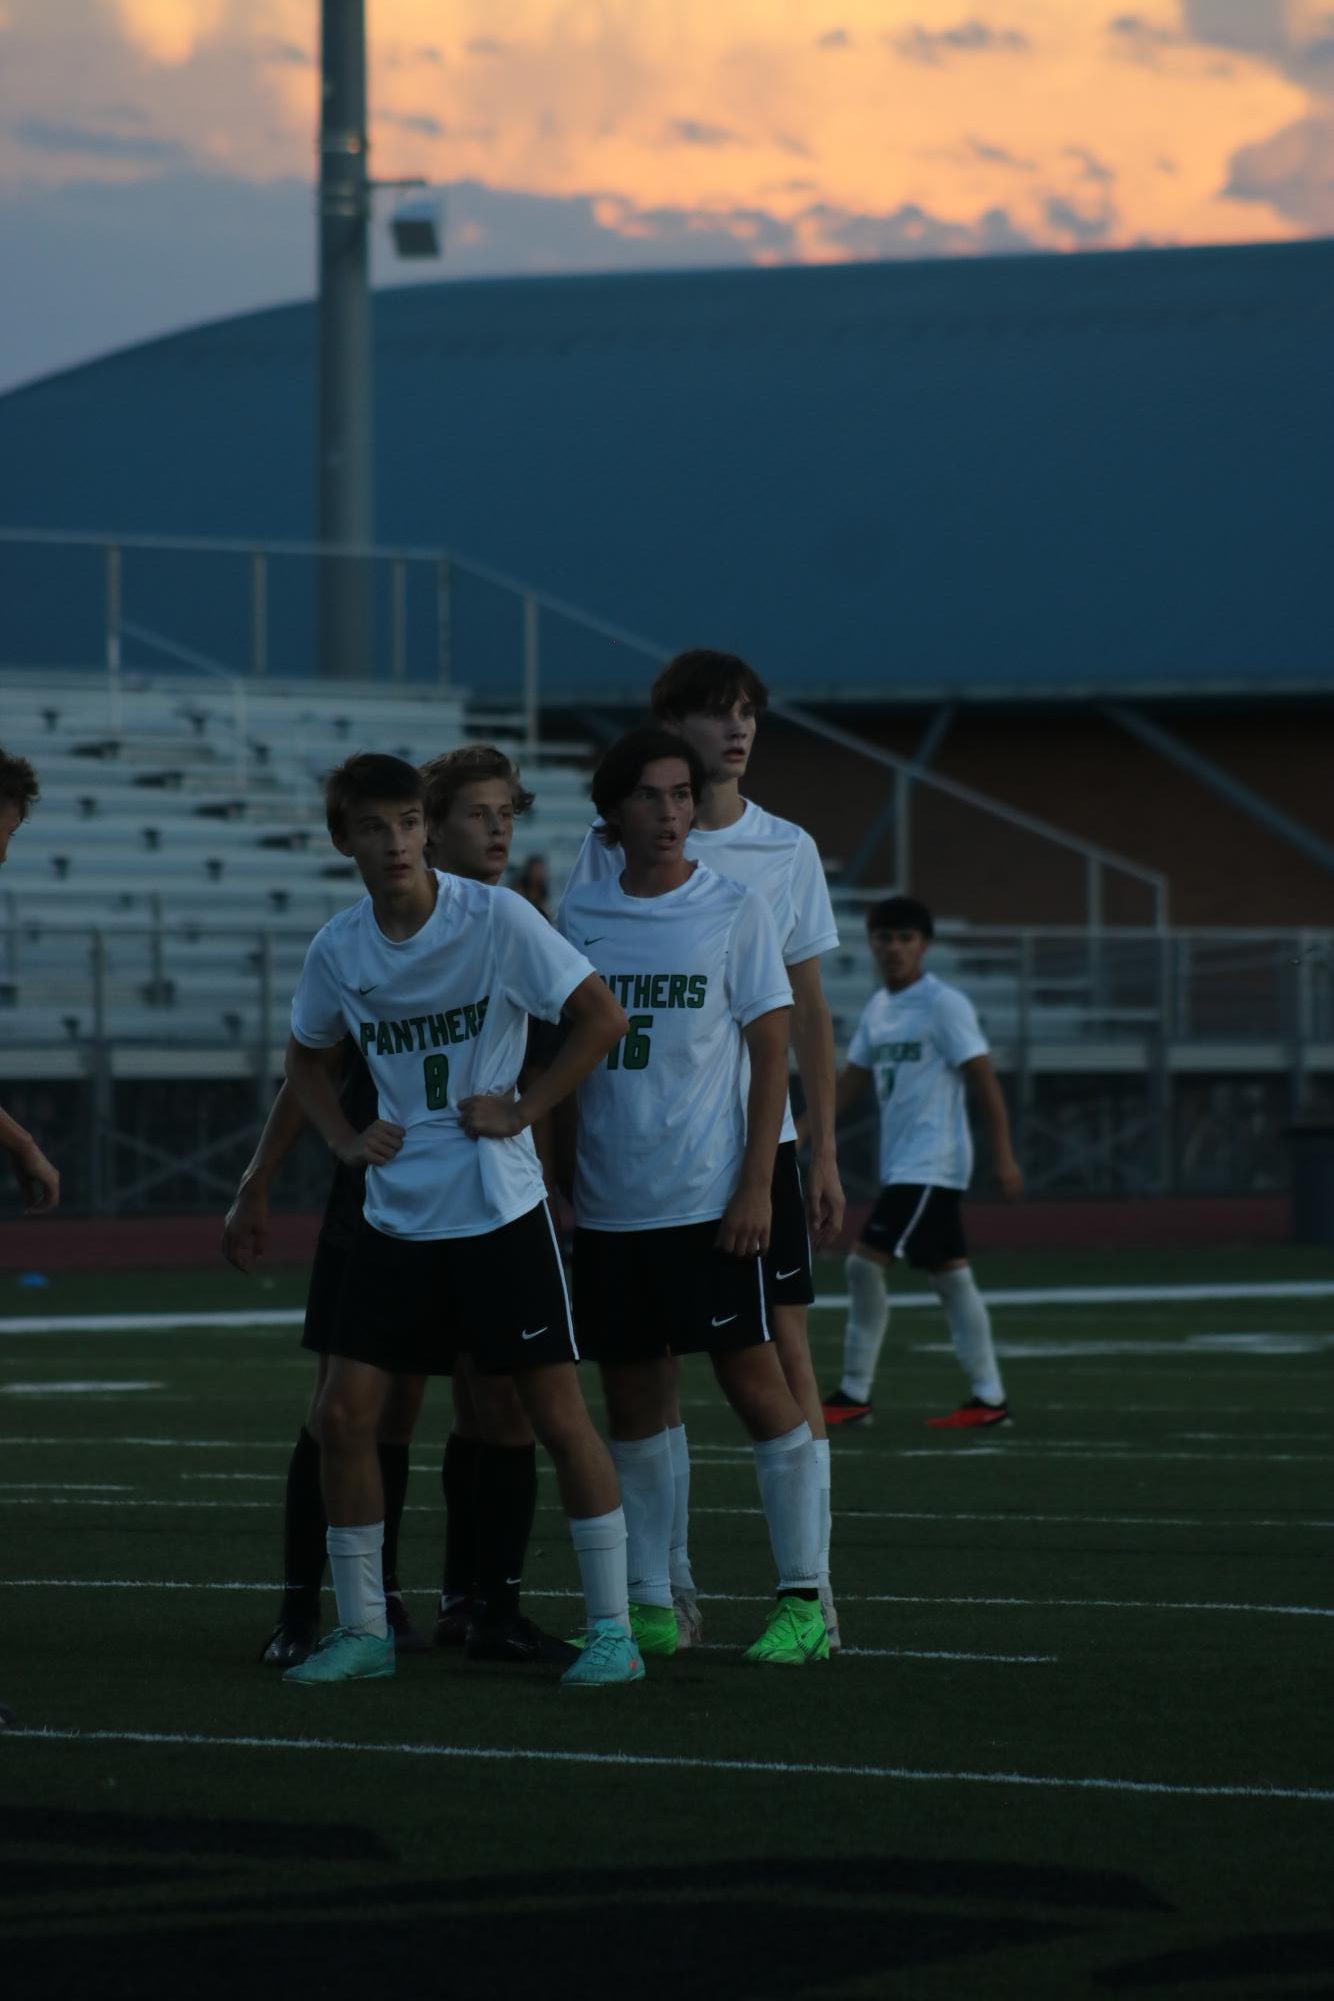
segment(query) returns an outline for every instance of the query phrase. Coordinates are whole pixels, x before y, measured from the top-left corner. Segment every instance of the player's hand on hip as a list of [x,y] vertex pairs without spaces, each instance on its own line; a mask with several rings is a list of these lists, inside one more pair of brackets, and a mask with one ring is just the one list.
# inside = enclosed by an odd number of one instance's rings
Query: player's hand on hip
[[343,1165],[354,1168],[385,1165],[392,1161],[402,1147],[405,1135],[404,1128],[391,1122],[376,1120],[345,1146],[338,1150],[338,1156]]
[[266,1249],[269,1232],[269,1210],[266,1196],[255,1190],[243,1190],[238,1192],[225,1218],[221,1247],[224,1256],[237,1270],[249,1274]]
[[835,1159],[811,1160],[806,1181],[806,1206],[811,1239],[814,1248],[825,1248],[836,1240],[842,1230],[846,1206],[846,1201]]
[[763,1254],[769,1248],[772,1211],[769,1187],[749,1189],[742,1185],[734,1194],[721,1220],[716,1244],[719,1249],[739,1257],[752,1258]]
[[518,1136],[526,1127],[515,1099],[496,1095],[478,1094],[461,1100],[458,1109],[464,1131],[474,1139],[486,1137],[500,1139]]
[[34,1143],[12,1156],[13,1171],[24,1202],[24,1214],[31,1215],[50,1212],[58,1206],[60,1191],[60,1174]]
[[1024,1177],[1018,1164],[1012,1157],[999,1163],[996,1170],[998,1183],[1006,1200],[1013,1201],[1020,1199],[1024,1192]]

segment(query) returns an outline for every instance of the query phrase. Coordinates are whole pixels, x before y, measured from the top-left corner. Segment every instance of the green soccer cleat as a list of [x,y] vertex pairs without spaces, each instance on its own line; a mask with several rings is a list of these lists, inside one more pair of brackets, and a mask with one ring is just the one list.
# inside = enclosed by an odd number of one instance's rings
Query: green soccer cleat
[[630,1601],[629,1609],[631,1635],[643,1655],[670,1656],[678,1650],[679,1639],[676,1612],[672,1606],[663,1607]]
[[830,1650],[829,1637],[819,1603],[791,1596],[779,1597],[763,1634],[745,1653],[744,1658],[753,1663],[779,1665],[800,1665],[829,1659]]
[[578,1658],[560,1678],[560,1687],[592,1687],[628,1683],[644,1678],[645,1671],[639,1647],[618,1620],[596,1621],[588,1633],[586,1643]]
[[319,1647],[304,1662],[287,1670],[282,1678],[285,1683],[311,1685],[349,1680],[393,1677],[396,1666],[396,1650],[392,1630],[384,1637],[337,1628],[320,1642]]

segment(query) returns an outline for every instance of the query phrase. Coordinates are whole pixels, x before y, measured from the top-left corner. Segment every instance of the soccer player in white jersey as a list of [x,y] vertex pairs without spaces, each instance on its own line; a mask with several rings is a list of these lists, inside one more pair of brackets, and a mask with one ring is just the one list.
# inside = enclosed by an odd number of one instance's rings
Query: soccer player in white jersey
[[668,1424],[675,1387],[664,1371],[670,1355],[705,1351],[727,1399],[750,1433],[779,1579],[773,1616],[746,1658],[759,1663],[799,1665],[829,1656],[828,1638],[819,1601],[820,1481],[812,1434],[785,1380],[769,1324],[763,1256],[771,1238],[773,1165],[786,1107],[790,989],[773,920],[764,896],[686,857],[686,840],[705,779],[704,767],[681,737],[652,726],[631,732],[605,753],[591,783],[604,843],[621,858],[619,873],[567,890],[557,923],[573,946],[586,951],[629,1015],[627,1035],[579,1086],[574,1201],[575,1305],[582,1346],[601,1364],[612,1445],[627,1519],[631,1628],[644,1653],[675,1653],[679,1639],[669,1567],[675,1492]]
[[[446,1510],[444,1578],[434,1644],[464,1646],[471,1660],[569,1663],[573,1652],[521,1615],[518,1592],[537,1499],[536,1443],[510,1381],[502,1376],[479,1376],[461,1355],[451,1385],[455,1413],[441,1467]],[[302,1345],[316,1356],[316,1377],[308,1421],[299,1429],[285,1480],[283,1537],[284,1587],[278,1620],[261,1653],[261,1661],[280,1670],[300,1663],[317,1645],[327,1538],[314,1411],[327,1370],[326,1338],[332,1328],[346,1262],[365,1203],[365,1169],[336,1166],[310,1276]],[[510,758],[495,746],[477,743],[458,747],[422,765],[429,861],[445,872],[496,885],[506,873],[516,818],[534,803]],[[410,1443],[427,1386],[425,1376],[392,1376],[377,1440],[385,1507],[383,1566],[387,1614],[399,1654],[429,1646],[405,1610],[396,1570],[399,1528],[407,1493]],[[269,1194],[274,1178],[305,1129],[305,1118],[285,1083],[277,1094],[253,1158],[245,1170],[224,1224],[222,1253],[247,1274],[264,1255],[270,1228]],[[356,1045],[348,1051],[340,1093],[352,1124],[364,1127],[376,1116],[376,1087]]]
[[[629,1630],[624,1521],[612,1463],[588,1416],[573,1367],[578,1358],[560,1258],[530,1128],[596,1065],[625,1031],[626,1018],[590,965],[514,894],[427,868],[422,775],[399,758],[362,754],[347,761],[326,782],[326,811],[335,846],[355,860],[369,894],[328,922],[312,942],[293,1001],[286,1076],[306,1116],[345,1165],[367,1167],[365,1207],[338,1300],[317,1416],[328,1541],[340,1625],[283,1679],[301,1686],[391,1675],[395,1667],[380,1570],[384,1511],[375,1435],[392,1376],[442,1373],[456,1351],[468,1352],[481,1373],[513,1375],[523,1408],[555,1465],[584,1584],[589,1644],[562,1680],[577,1687],[638,1680],[644,1671]],[[354,1035],[376,1082],[380,1115],[359,1133],[345,1117],[333,1082],[343,1036]],[[529,1013],[553,1022],[564,1013],[571,1031],[551,1066],[518,1098]]]
[[1023,1178],[1013,1152],[1006,1106],[974,1009],[965,995],[926,971],[924,962],[934,931],[932,913],[917,899],[896,895],[872,906],[867,917],[869,944],[884,984],[863,1009],[836,1090],[839,1111],[854,1104],[873,1081],[880,1108],[880,1196],[846,1265],[850,1307],[845,1329],[841,1386],[823,1400],[830,1426],[866,1423],[871,1418],[871,1386],[889,1320],[885,1267],[896,1258],[926,1272],[942,1303],[956,1356],[969,1381],[971,1396],[952,1413],[926,1421],[935,1429],[971,1429],[1009,1424],[1011,1415],[994,1350],[989,1314],[969,1266],[961,1215],[962,1196],[972,1178],[973,1150],[965,1103],[965,1084],[975,1097],[988,1127],[997,1179],[1007,1200],[1022,1195]]
[[[833,1652],[840,1646],[838,1623],[829,1583],[830,1497],[829,1448],[819,1389],[810,1360],[806,1313],[814,1296],[811,1251],[833,1243],[841,1230],[845,1206],[835,1155],[833,1030],[820,976],[820,957],[838,946],[838,936],[819,854],[807,832],[741,796],[741,788],[768,693],[756,671],[734,654],[695,648],[673,658],[653,685],[649,701],[656,721],[684,738],[705,766],[705,781],[686,855],[763,893],[773,913],[793,996],[791,1043],[803,1088],[810,1153],[804,1193],[797,1163],[796,1132],[790,1109],[786,1109],[775,1167],[771,1242],[765,1260],[774,1335],[786,1380],[812,1432],[822,1480],[821,1599]],[[688,1550],[689,1453],[678,1400],[670,1429],[677,1500],[672,1537],[672,1577],[682,1641],[699,1641],[702,1627]],[[615,875],[622,863],[618,851],[603,844],[595,827],[586,837],[566,889]]]

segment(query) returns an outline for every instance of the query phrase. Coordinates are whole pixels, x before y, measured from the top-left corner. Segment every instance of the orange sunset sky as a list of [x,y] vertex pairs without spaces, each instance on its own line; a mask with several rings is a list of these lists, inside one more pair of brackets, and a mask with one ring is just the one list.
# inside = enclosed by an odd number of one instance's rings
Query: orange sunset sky
[[[800,0],[368,0],[374,173],[423,173],[447,192],[448,259],[419,276],[1081,249],[1279,239],[1334,230],[1334,4],[1326,0]],[[0,258],[21,302],[0,340],[0,386],[146,334],[310,291],[318,7],[315,0],[0,0]],[[381,244],[376,278],[402,280]]]

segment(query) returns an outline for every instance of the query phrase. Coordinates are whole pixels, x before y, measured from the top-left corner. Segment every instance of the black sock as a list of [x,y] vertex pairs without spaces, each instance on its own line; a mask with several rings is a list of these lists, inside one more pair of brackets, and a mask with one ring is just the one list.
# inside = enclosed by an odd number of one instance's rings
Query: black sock
[[477,1480],[477,1581],[487,1620],[496,1620],[517,1613],[522,1571],[534,1519],[537,1494],[536,1446],[510,1447],[485,1444],[480,1455]]
[[284,1611],[307,1617],[317,1617],[326,1557],[326,1519],[320,1483],[320,1454],[318,1444],[303,1424],[293,1448],[287,1472],[284,1518]]
[[399,1529],[406,1499],[409,1474],[409,1445],[380,1441],[377,1448],[382,1481],[384,1504],[384,1522],[382,1560],[383,1585],[386,1592],[399,1590],[397,1571]]
[[471,1598],[476,1595],[477,1470],[483,1441],[451,1431],[446,1443],[440,1475],[446,1510],[444,1567],[441,1591],[446,1598]]

